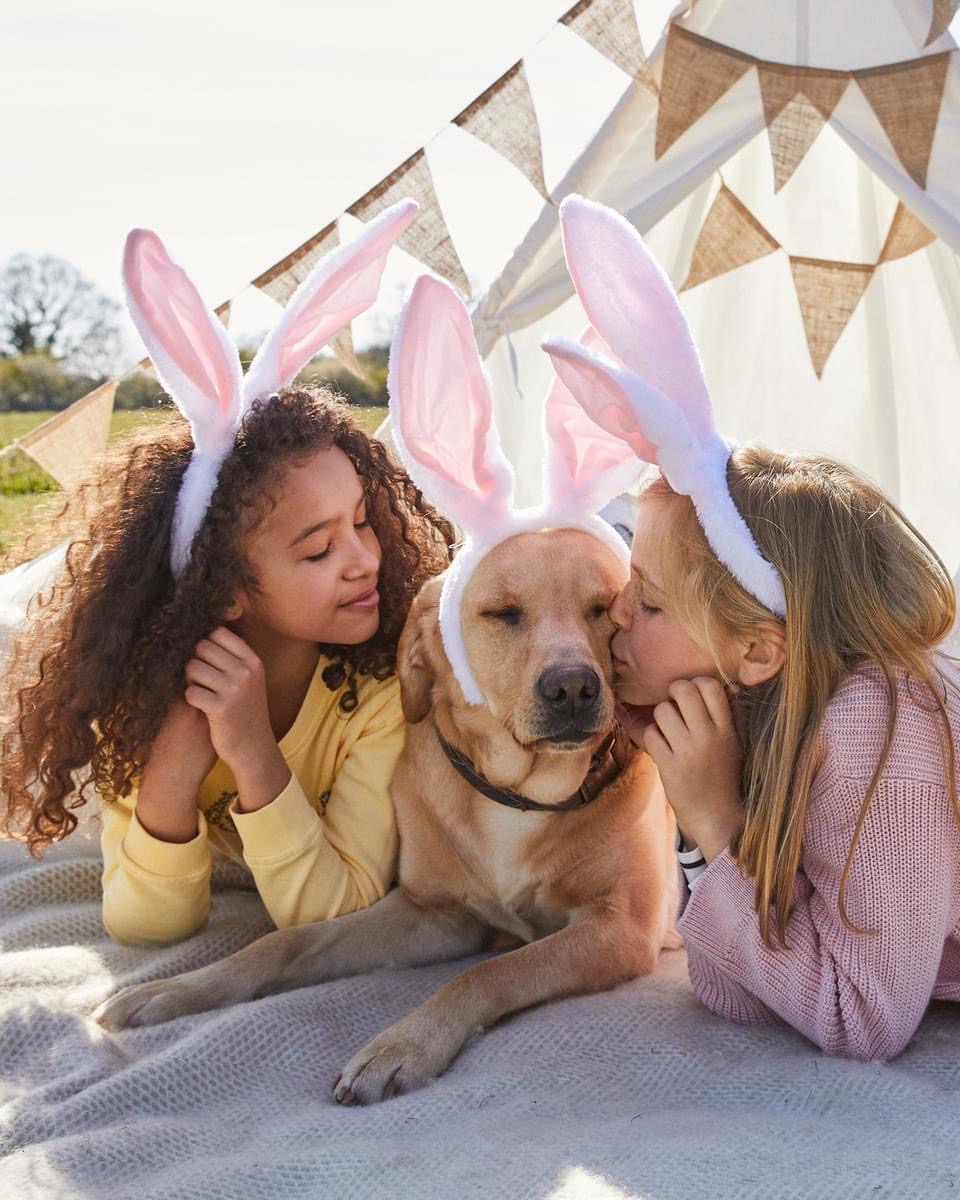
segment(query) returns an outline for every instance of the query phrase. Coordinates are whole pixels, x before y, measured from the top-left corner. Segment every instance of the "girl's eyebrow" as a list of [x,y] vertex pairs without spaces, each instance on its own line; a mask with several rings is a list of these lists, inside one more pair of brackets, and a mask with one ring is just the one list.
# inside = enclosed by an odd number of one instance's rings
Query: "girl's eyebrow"
[[[313,524],[301,531],[287,547],[292,548],[315,533],[320,531],[341,519],[341,514],[337,514],[321,521]],[[366,498],[365,494],[361,492],[356,503],[355,508],[359,508],[364,502]]]

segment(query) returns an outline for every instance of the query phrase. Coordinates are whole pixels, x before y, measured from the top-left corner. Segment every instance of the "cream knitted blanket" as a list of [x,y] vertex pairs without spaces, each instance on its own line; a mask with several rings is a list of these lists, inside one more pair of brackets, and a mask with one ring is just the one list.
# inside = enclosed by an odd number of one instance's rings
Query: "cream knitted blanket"
[[16,846],[0,844],[0,1192],[4,1200],[304,1200],[308,1198],[618,1200],[624,1197],[953,1197],[960,1194],[960,1007],[935,1006],[906,1054],[889,1066],[829,1059],[787,1028],[741,1028],[709,1015],[690,992],[679,951],[668,955],[657,974],[606,994],[571,999],[514,1016],[468,1045],[445,1076],[425,1089],[369,1108],[340,1108],[329,1088],[341,1065],[369,1038],[407,1012],[458,969],[456,964],[379,973],[300,990],[146,1029],[108,1036],[88,1019],[89,1011],[115,987],[203,965],[232,951],[271,927],[258,898],[232,864],[218,866],[210,926],[180,946],[142,951],[113,945],[99,924],[99,855],[95,836],[77,834],[36,865]]

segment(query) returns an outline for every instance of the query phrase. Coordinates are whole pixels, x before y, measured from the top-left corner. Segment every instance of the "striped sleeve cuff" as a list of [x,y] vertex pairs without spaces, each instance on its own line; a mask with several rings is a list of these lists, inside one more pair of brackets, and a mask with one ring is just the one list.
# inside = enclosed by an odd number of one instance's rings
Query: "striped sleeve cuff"
[[699,847],[694,847],[687,849],[682,849],[683,843],[682,836],[678,829],[675,847],[678,860],[686,881],[688,888],[692,890],[699,877],[706,869],[707,863]]

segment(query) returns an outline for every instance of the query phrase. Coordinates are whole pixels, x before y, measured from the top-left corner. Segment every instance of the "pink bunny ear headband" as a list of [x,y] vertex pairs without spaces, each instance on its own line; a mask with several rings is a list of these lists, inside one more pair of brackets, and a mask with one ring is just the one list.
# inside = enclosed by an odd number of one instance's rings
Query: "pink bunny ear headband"
[[188,276],[169,256],[157,234],[137,228],[128,235],[124,249],[123,276],[128,307],[161,382],[191,426],[194,449],[178,494],[171,537],[171,567],[178,576],[188,564],[191,545],[208,509],[222,464],[233,447],[241,420],[255,400],[271,395],[291,382],[301,368],[340,330],[375,302],[389,249],[414,218],[418,204],[406,199],[388,209],[368,225],[354,241],[335,250],[315,266],[290,299],[278,324],[266,337],[244,377],[235,343],[202,299]]
[[630,555],[620,536],[595,513],[636,476],[637,461],[626,446],[591,422],[558,380],[546,404],[547,449],[544,467],[544,502],[541,506],[519,509],[513,507],[514,473],[502,450],[493,421],[493,401],[476,346],[470,318],[461,300],[447,284],[431,276],[421,276],[415,283],[405,305],[391,350],[389,378],[392,435],[398,452],[412,479],[426,496],[461,528],[465,539],[444,580],[439,603],[439,620],[443,646],[467,702],[479,705],[487,702],[473,674],[463,639],[461,608],[466,585],[482,558],[498,544],[520,533],[558,527],[585,530],[611,548],[626,565]]
[[561,204],[560,215],[567,266],[592,327],[582,345],[560,337],[547,338],[543,344],[569,394],[591,419],[629,448],[636,457],[638,475],[644,464],[657,464],[673,490],[690,497],[711,549],[747,591],[782,619],[786,613],[784,586],[778,571],[763,556],[729,493],[725,471],[735,444],[718,434],[697,351],[673,288],[633,227],[618,212],[572,195]]

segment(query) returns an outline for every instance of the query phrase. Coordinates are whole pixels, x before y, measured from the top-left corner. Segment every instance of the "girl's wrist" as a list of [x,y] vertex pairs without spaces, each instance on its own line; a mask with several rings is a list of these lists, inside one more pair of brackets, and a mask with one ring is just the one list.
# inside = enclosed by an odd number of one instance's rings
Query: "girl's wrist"
[[235,805],[238,812],[252,812],[264,807],[277,798],[290,782],[291,772],[275,741],[269,748],[265,747],[258,753],[237,761],[227,763],[233,773],[238,793]]

